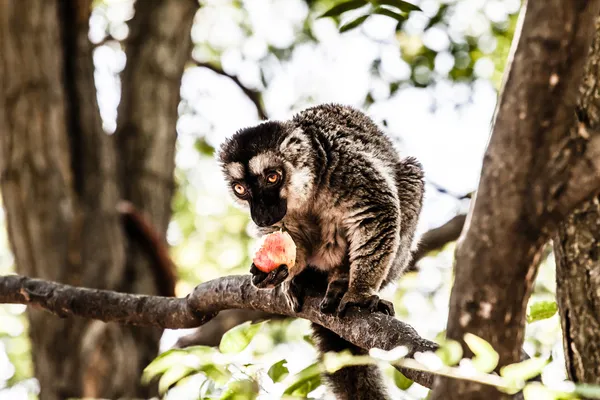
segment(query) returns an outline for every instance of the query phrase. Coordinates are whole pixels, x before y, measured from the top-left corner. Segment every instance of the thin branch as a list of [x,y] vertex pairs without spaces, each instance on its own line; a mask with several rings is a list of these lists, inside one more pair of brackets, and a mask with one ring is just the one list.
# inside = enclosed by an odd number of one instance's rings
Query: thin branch
[[416,263],[426,256],[430,252],[438,250],[444,247],[445,245],[458,239],[461,233],[466,220],[466,214],[459,214],[441,226],[428,231],[422,236],[416,249],[413,253],[413,256],[407,270],[409,271],[413,271],[417,270]]
[[253,89],[248,88],[241,82],[237,76],[229,74],[219,67],[207,62],[200,62],[194,60],[195,64],[199,67],[208,69],[220,75],[228,78],[234,82],[243,92],[255,106],[260,119],[263,120],[267,120],[268,116],[263,104],[262,100],[262,96],[260,92]]
[[62,318],[75,316],[129,325],[154,326],[165,328],[190,328],[204,324],[213,317],[215,313],[203,315],[194,313],[188,306],[186,299],[121,293],[113,291],[83,288],[38,279],[34,279],[16,275],[0,276],[0,303],[19,303],[44,309]]
[[445,187],[434,182],[429,179],[426,179],[426,184],[427,184],[433,187],[437,192],[453,197],[458,200],[472,199],[473,192],[469,192],[464,194],[459,194],[448,191]]
[[[121,323],[176,329],[199,326],[209,321],[217,312],[228,309],[256,310],[293,317],[305,318],[334,332],[350,342],[365,349],[378,348],[389,350],[398,346],[407,346],[410,356],[417,352],[437,350],[437,344],[420,337],[412,327],[392,317],[379,313],[352,312],[343,318],[323,314],[318,310],[321,296],[309,294],[305,297],[302,312],[295,313],[289,308],[280,290],[259,290],[252,285],[249,276],[230,276],[210,281],[197,286],[192,293],[185,298],[173,298],[127,294],[110,291],[82,288],[36,279],[13,275],[0,277],[0,303],[17,303],[40,307],[61,317],[77,316]],[[402,372],[409,378],[426,387],[431,387],[433,378],[430,373],[402,368]]]

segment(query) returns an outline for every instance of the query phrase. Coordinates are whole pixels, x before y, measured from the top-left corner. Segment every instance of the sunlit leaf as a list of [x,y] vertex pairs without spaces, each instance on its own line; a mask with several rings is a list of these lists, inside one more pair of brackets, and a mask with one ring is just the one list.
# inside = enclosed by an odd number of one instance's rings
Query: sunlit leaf
[[339,28],[339,31],[343,33],[344,32],[351,30],[358,27],[359,26],[370,16],[368,15],[364,15],[360,17],[359,17],[354,20],[343,25]]
[[345,12],[365,6],[368,2],[365,0],[353,0],[338,4],[333,7],[319,17],[320,18],[329,17],[333,17],[338,16]]
[[304,369],[290,379],[291,383],[287,387],[284,394],[289,395],[305,396],[321,384],[321,372],[319,363],[314,363]]
[[350,366],[373,364],[375,361],[372,357],[365,355],[354,355],[347,351],[341,352],[328,352],[323,355],[323,360],[322,362],[326,371],[329,373],[333,373],[345,367]]
[[284,359],[283,359],[278,362],[274,364],[269,368],[268,373],[269,377],[274,381],[272,382],[278,382],[285,378],[289,373],[289,372],[288,368],[284,365],[288,362]]
[[258,386],[257,382],[249,379],[241,380],[234,381],[228,385],[227,389],[225,390],[220,398],[222,400],[253,400],[257,397],[258,391]]
[[576,384],[574,393],[583,397],[587,399],[600,399],[600,385],[582,384]]
[[421,11],[421,10],[418,6],[408,2],[399,0],[374,0],[371,2],[377,5],[383,5],[392,6],[398,8],[402,11],[404,12],[417,11]]
[[159,394],[165,394],[168,389],[184,378],[193,374],[196,372],[193,368],[183,365],[175,365],[168,369],[161,377],[159,381]]
[[142,377],[142,383],[147,384],[155,377],[164,373],[172,367],[176,365],[184,365],[185,358],[189,356],[189,353],[184,350],[178,349],[172,349],[161,354],[157,357],[144,369]]
[[462,359],[463,353],[462,345],[458,342],[453,340],[448,339],[442,341],[439,348],[435,351],[436,355],[440,358],[445,365],[449,366],[453,366],[457,364]]
[[466,343],[474,354],[475,355],[472,360],[474,368],[481,372],[488,373],[494,370],[498,363],[499,359],[499,355],[487,341],[473,334],[468,333],[463,337]]
[[511,382],[524,382],[540,374],[549,361],[539,358],[532,358],[527,360],[505,366],[500,369],[500,375]]
[[390,17],[400,22],[406,21],[407,17],[408,16],[402,15],[386,8],[381,7],[377,7],[372,13],[374,14],[378,14]]
[[541,320],[550,318],[555,315],[558,310],[557,302],[553,301],[540,301],[531,305],[527,317],[527,322],[530,323]]
[[263,325],[263,323],[253,324],[249,321],[232,328],[223,335],[218,349],[224,354],[233,353],[238,353],[242,351],[247,347]]
[[561,392],[550,389],[541,384],[542,383],[534,382],[525,386],[523,392],[524,400],[568,400],[575,399],[578,397],[573,393]]
[[402,390],[406,390],[411,387],[414,382],[408,378],[406,376],[396,369],[394,369],[393,373],[394,381],[397,387]]

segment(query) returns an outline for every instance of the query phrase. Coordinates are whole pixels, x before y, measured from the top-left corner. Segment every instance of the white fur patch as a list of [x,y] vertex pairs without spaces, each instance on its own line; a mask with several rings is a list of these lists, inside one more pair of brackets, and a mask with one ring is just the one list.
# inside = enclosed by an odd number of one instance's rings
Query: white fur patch
[[275,166],[275,162],[274,158],[273,153],[269,152],[264,152],[266,153],[261,153],[257,155],[250,159],[249,164],[249,168],[251,173],[255,175],[261,175],[266,169],[271,168]]
[[225,165],[225,168],[230,177],[235,180],[240,180],[244,178],[245,177],[245,173],[244,166],[240,163],[236,162],[232,162]]
[[306,206],[312,191],[312,183],[314,178],[308,168],[304,169],[294,169],[291,163],[287,163],[289,176],[289,184],[286,189],[286,193],[288,201],[288,209],[298,209]]

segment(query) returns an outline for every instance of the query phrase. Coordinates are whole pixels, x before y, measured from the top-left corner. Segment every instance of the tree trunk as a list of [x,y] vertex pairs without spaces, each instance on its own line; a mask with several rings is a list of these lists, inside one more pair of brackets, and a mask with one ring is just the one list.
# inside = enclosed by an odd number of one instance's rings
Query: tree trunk
[[[488,341],[499,354],[499,366],[519,361],[524,333],[526,306],[536,274],[541,250],[548,238],[549,229],[561,221],[575,206],[598,190],[598,160],[584,154],[580,145],[588,133],[583,123],[576,138],[568,137],[569,129],[573,124],[579,84],[583,74],[585,61],[593,36],[595,20],[598,14],[600,2],[553,0],[544,2],[528,1],[526,8],[512,62],[500,97],[492,134],[484,160],[480,184],[467,221],[467,225],[456,252],[456,276],[451,295],[447,337],[461,341],[468,331]],[[493,389],[465,381],[438,378],[434,387],[432,399],[493,399],[510,397]],[[598,154],[598,140],[591,149]],[[586,185],[587,179],[595,179]]]
[[[557,273],[557,298],[563,331],[563,343],[567,370],[570,379],[575,382],[600,384],[600,293],[598,289],[600,285],[600,198],[596,197],[577,208],[560,226],[553,240],[554,245]],[[583,82],[580,88],[580,98],[578,106],[578,115],[580,123],[584,121],[591,131],[590,135],[600,135],[600,91],[598,85],[600,78],[600,20],[597,20],[596,33],[587,64]],[[579,123],[571,129],[571,137],[578,137]]]
[[[183,68],[190,49],[189,33],[197,5],[193,0],[138,2],[138,8],[153,7],[162,20],[160,25],[145,12],[136,13],[131,25],[144,28],[148,37],[138,41],[138,49],[128,61],[128,65],[150,61],[135,55],[159,51],[158,57],[167,57],[169,86],[155,76],[123,85],[131,93],[142,90],[159,95],[133,97],[138,104],[127,109],[138,120],[148,117],[158,136],[170,132],[170,139],[159,142],[163,156],[150,152],[140,157],[144,164],[133,174],[126,166],[119,175],[116,160],[132,158],[128,149],[115,148],[115,139],[102,131],[93,77],[92,48],[87,36],[91,0],[46,0],[42,1],[2,0],[0,4],[0,151],[0,182],[7,218],[8,233],[19,274],[88,287],[151,294],[163,294],[161,275],[147,256],[138,249],[137,241],[127,239],[117,207],[120,198],[132,199],[158,227],[163,239],[170,214],[176,111]],[[121,326],[74,318],[58,319],[39,310],[28,309],[35,373],[41,388],[40,399],[63,399],[69,397],[151,397],[153,389],[140,385],[141,370],[156,356],[161,331]],[[142,176],[149,165],[167,165],[161,171],[165,184],[152,186]],[[151,148],[156,141],[146,128],[146,136],[131,138],[137,148]],[[159,35],[159,42],[177,48],[167,52],[147,43]],[[134,79],[135,74],[126,74],[125,79]]]

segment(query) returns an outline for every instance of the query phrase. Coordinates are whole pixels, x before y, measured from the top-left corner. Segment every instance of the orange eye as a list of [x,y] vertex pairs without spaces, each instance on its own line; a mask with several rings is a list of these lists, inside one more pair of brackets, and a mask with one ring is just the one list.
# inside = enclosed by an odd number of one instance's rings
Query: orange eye
[[266,179],[269,184],[276,184],[280,179],[280,175],[277,173],[269,173],[271,174],[267,175]]
[[246,193],[246,188],[242,185],[238,183],[239,184],[234,184],[233,188],[235,192],[238,196],[244,196]]

